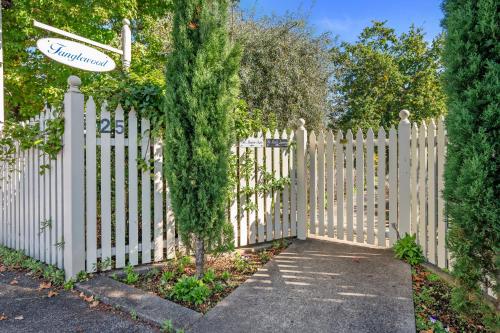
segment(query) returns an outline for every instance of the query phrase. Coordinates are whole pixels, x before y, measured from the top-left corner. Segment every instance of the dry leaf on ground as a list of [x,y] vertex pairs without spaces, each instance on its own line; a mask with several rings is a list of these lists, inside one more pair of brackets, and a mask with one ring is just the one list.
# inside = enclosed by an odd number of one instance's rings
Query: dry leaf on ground
[[1,315],[0,313],[0,321],[6,320],[9,318],[2,313]]
[[21,315],[19,316],[15,316],[14,319],[17,320],[22,320],[25,318]]
[[51,289],[48,293],[48,297],[50,298],[54,296],[57,296],[58,294],[58,293],[52,290]]
[[99,301],[94,301],[90,303],[89,307],[92,308],[93,308],[99,305]]
[[0,272],[5,272],[6,271],[6,267],[2,265],[0,265]]
[[51,287],[51,282],[41,282],[39,286],[39,290],[46,289],[52,288]]
[[17,285],[18,283],[19,282],[15,279],[14,279],[8,284],[13,285]]
[[94,301],[94,296],[89,296],[87,297],[82,291],[79,295],[84,301],[89,303]]

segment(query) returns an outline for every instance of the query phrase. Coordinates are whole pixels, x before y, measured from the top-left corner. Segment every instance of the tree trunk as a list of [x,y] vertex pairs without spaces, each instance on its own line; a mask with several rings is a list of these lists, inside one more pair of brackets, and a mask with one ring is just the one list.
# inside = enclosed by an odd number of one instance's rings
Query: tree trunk
[[199,280],[203,277],[204,271],[204,239],[197,236],[196,237],[195,239],[196,243],[196,250],[195,254],[196,260],[196,276]]

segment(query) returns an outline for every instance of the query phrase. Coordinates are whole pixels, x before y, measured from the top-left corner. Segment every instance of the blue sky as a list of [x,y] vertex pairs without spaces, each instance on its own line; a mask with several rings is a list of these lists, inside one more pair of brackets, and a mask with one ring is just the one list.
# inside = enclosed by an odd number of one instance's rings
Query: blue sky
[[387,20],[389,26],[395,28],[398,34],[407,30],[412,23],[423,28],[426,33],[426,39],[430,41],[435,36],[441,32],[440,21],[443,15],[440,8],[441,0],[371,0],[250,0],[241,0],[241,8],[253,11],[258,16],[273,14],[282,15],[288,11],[307,15],[309,22],[319,32],[329,31],[338,36],[340,41],[354,41],[363,28],[369,25],[372,20]]

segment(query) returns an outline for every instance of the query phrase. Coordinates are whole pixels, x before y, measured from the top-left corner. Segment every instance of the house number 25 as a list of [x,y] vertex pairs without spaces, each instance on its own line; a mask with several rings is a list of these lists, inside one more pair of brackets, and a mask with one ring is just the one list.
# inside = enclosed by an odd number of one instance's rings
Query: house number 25
[[[110,133],[112,132],[111,127],[111,120],[109,119],[101,119],[100,122],[100,133]],[[116,120],[115,123],[115,134],[123,134],[124,132],[124,120]]]

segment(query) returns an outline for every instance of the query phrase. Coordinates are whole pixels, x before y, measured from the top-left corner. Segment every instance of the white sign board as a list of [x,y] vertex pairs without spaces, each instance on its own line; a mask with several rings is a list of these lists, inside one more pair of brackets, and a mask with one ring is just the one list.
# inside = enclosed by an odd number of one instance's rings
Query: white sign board
[[72,41],[56,38],[44,38],[37,41],[37,47],[43,54],[52,59],[63,64],[80,69],[95,72],[105,72],[113,70],[116,66],[114,61],[107,55],[95,49],[79,43]]
[[239,146],[242,148],[255,148],[262,147],[264,146],[264,142],[262,138],[260,138],[250,137],[240,142]]

